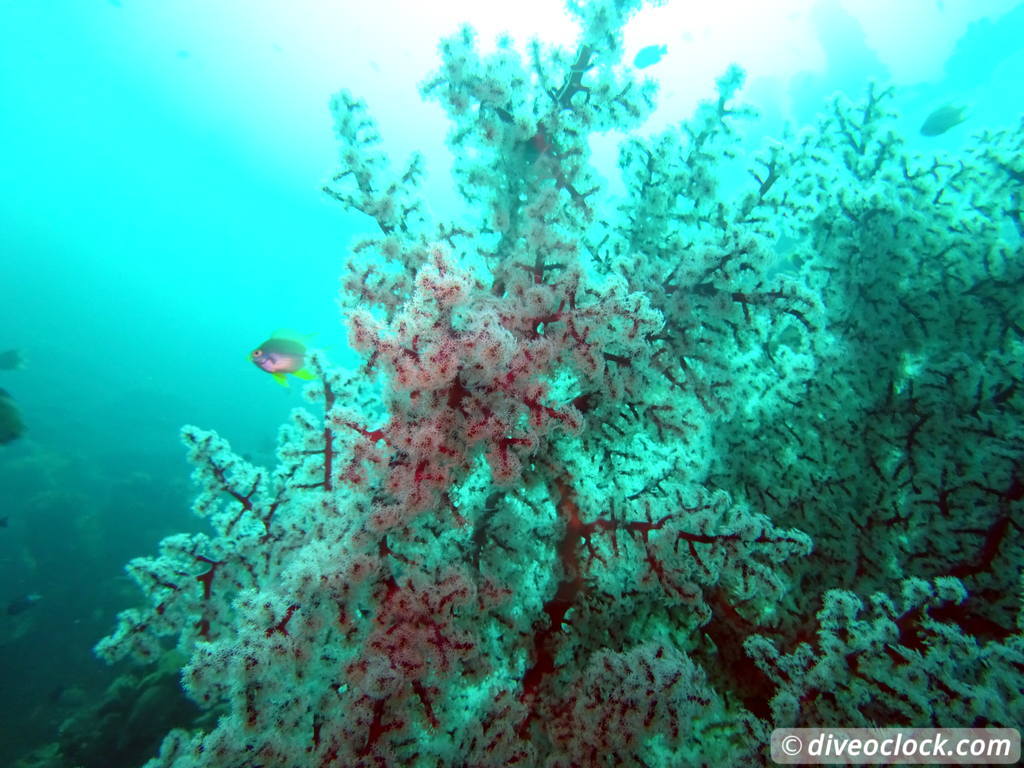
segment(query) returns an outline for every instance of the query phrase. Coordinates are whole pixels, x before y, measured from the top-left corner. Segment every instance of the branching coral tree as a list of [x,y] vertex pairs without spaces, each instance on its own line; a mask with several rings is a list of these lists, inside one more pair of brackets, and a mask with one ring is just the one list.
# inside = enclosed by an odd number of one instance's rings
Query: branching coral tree
[[[396,170],[364,103],[344,92],[332,101],[342,165],[324,191],[371,222],[375,232],[354,245],[344,266],[342,300],[351,345],[364,359],[358,371],[341,371],[313,356],[309,403],[282,428],[276,468],[252,467],[215,434],[188,426],[183,433],[201,490],[195,506],[213,531],[165,539],[158,557],[133,560],[128,570],[150,598],[147,607],[129,610],[97,650],[104,658],[152,660],[172,643],[189,659],[182,676],[189,696],[221,717],[213,730],[173,731],[150,766],[557,766],[751,764],[766,762],[767,733],[779,725],[1010,725],[1021,720],[1020,540],[1021,490],[1021,129],[993,134],[964,157],[912,157],[892,125],[891,93],[873,86],[860,106],[837,100],[816,130],[751,150],[743,126],[757,115],[737,101],[744,74],[733,68],[718,81],[718,97],[677,128],[649,137],[635,131],[654,106],[655,88],[622,62],[621,28],[639,1],[570,3],[582,31],[574,51],[533,44],[522,57],[506,39],[484,56],[467,27],[441,44],[441,69],[422,89],[448,112],[463,216],[434,222],[420,201],[421,157]],[[627,196],[610,200],[590,162],[590,136],[612,129],[628,133],[618,156]],[[722,182],[737,166],[748,173],[740,184]]]

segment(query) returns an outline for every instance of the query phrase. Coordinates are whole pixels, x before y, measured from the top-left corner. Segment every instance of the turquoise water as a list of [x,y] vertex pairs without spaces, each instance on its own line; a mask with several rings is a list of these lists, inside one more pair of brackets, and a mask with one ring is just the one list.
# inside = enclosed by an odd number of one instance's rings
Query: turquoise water
[[[407,6],[350,9],[305,2],[283,9],[257,3],[244,13],[233,3],[21,2],[0,3],[0,137],[3,149],[0,247],[4,292],[0,312],[0,349],[21,349],[25,366],[0,374],[28,429],[20,439],[0,447],[0,518],[0,598],[19,609],[0,614],[1,760],[6,763],[57,739],[60,725],[101,698],[113,673],[93,658],[92,645],[112,629],[115,613],[139,599],[122,571],[126,560],[153,552],[162,536],[202,526],[189,512],[193,492],[177,431],[186,422],[217,431],[254,464],[272,464],[277,428],[300,401],[297,383],[282,389],[247,361],[249,351],[281,326],[313,334],[335,362],[353,362],[335,299],[350,240],[371,231],[366,218],[344,211],[320,191],[338,165],[327,100],[341,86],[366,99],[385,136],[385,150],[399,165],[414,148],[425,152],[428,170],[424,199],[436,216],[455,209],[442,112],[418,99],[415,86],[437,67],[436,40],[465,20],[480,28],[482,43],[508,25],[520,44],[533,34],[572,47],[573,27],[554,3],[507,17],[498,7],[450,7],[421,19]],[[772,19],[672,17],[672,23],[626,28],[626,57],[650,44],[667,44],[666,57],[643,71],[663,85],[658,109],[638,133],[654,132],[690,116],[728,64],[737,61],[748,73],[740,98],[763,114],[744,137],[753,146],[791,126],[811,126],[836,90],[860,100],[869,78],[894,85],[893,107],[910,151],[957,151],[982,129],[1013,128],[1020,120],[1019,82],[1024,81],[1024,7],[1012,2],[947,2],[902,5],[899,13],[857,3],[794,4]],[[949,101],[968,105],[964,123],[930,139],[917,131],[928,114]],[[595,142],[595,163],[612,195],[622,187],[614,178],[614,136]],[[110,743],[109,765],[138,765],[154,744]],[[164,729],[193,716],[174,703]],[[20,611],[25,596],[41,596]]]

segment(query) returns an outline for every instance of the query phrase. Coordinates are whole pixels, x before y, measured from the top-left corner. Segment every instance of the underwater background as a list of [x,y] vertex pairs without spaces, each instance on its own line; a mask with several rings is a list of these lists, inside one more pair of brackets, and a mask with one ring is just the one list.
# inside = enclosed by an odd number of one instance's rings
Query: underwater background
[[[72,752],[95,729],[73,723],[76,715],[103,699],[117,673],[93,657],[92,647],[138,594],[122,571],[129,558],[150,553],[165,535],[203,527],[189,510],[194,493],[177,431],[186,422],[217,431],[254,463],[271,464],[278,427],[299,401],[297,382],[283,389],[251,365],[247,353],[279,327],[313,334],[335,362],[351,360],[336,304],[340,266],[351,239],[368,229],[364,218],[344,212],[320,190],[337,163],[327,99],[342,86],[364,97],[380,125],[387,152],[400,159],[417,149],[427,158],[426,204],[437,214],[454,206],[442,110],[421,100],[416,87],[437,64],[436,41],[466,21],[477,28],[483,46],[507,30],[521,46],[533,36],[571,46],[575,31],[559,2],[268,2],[117,0],[0,1],[0,350],[18,349],[22,364],[0,372],[0,380],[26,429],[0,448],[0,605],[0,766],[28,756]],[[661,84],[658,109],[639,133],[654,132],[688,117],[730,62],[748,71],[740,99],[761,111],[756,130],[769,136],[812,123],[836,90],[861,99],[869,80],[894,85],[909,149],[954,149],[980,130],[1014,125],[1021,117],[1024,74],[1024,4],[1011,0],[827,0],[701,3],[680,0],[638,16],[626,29],[627,55],[664,44],[665,54],[644,69]],[[173,722],[173,685],[133,724],[139,743],[108,746],[106,766],[141,765]],[[920,126],[934,110],[952,102],[966,107],[964,122],[934,136],[921,136]],[[612,179],[616,135],[594,150]]]

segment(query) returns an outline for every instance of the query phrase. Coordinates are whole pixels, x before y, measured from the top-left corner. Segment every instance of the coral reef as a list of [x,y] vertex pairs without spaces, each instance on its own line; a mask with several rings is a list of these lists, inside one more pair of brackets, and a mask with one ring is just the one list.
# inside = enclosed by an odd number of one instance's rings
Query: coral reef
[[[182,679],[189,697],[220,717],[214,728],[172,731],[148,766],[459,766],[750,765],[767,763],[767,735],[780,725],[1012,725],[1024,719],[1024,638],[1021,620],[1022,399],[1021,127],[985,135],[961,156],[915,157],[895,131],[890,92],[873,85],[860,105],[836,99],[817,129],[751,150],[743,130],[757,115],[737,102],[744,73],[732,68],[718,81],[718,95],[681,126],[647,138],[632,132],[651,111],[657,90],[622,61],[621,28],[639,0],[569,3],[582,32],[573,52],[534,43],[524,59],[506,39],[484,56],[468,27],[441,44],[442,68],[422,89],[448,112],[463,217],[433,222],[421,202],[422,159],[395,170],[363,102],[344,92],[333,99],[342,166],[325,191],[375,224],[378,234],[354,245],[343,270],[342,299],[351,345],[365,360],[359,371],[339,370],[314,353],[308,401],[281,430],[278,465],[270,470],[247,463],[218,435],[191,426],[183,434],[201,491],[194,506],[212,531],[165,538],[158,556],[133,560],[128,570],[149,598],[96,647],[102,658],[156,661],[172,643],[187,658]],[[589,137],[611,129],[627,133],[618,160],[628,195],[612,201],[591,164]]]

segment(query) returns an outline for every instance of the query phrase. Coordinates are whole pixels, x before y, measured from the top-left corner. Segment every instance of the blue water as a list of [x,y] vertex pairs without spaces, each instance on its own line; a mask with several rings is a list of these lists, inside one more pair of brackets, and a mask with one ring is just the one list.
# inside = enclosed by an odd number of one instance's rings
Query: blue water
[[[369,231],[367,220],[342,211],[319,190],[336,166],[327,99],[342,86],[367,99],[398,162],[415,148],[427,154],[427,203],[439,212],[453,205],[440,109],[420,102],[415,87],[435,65],[435,39],[465,19],[491,35],[508,25],[521,43],[531,35],[572,41],[572,30],[554,2],[509,10],[454,3],[421,18],[410,4],[270,3],[128,0],[0,0],[0,349],[18,348],[26,359],[22,370],[0,371],[0,386],[11,394],[28,429],[19,440],[0,447],[0,542],[0,604],[38,593],[39,603],[11,616],[0,610],[0,765],[55,740],[60,723],[100,694],[114,674],[92,656],[92,644],[111,629],[114,613],[138,599],[121,571],[128,558],[152,552],[162,536],[200,526],[189,510],[192,495],[177,429],[187,422],[214,429],[255,462],[271,463],[277,427],[300,401],[297,387],[281,388],[247,361],[248,352],[278,327],[314,333],[337,361],[351,360],[335,301],[342,262],[351,239]],[[688,117],[725,65],[734,61],[748,69],[742,99],[760,109],[764,135],[810,124],[836,89],[859,99],[869,78],[894,84],[911,148],[957,148],[978,130],[1016,124],[1022,109],[1024,5],[1010,0],[905,2],[886,25],[884,4],[825,1],[787,4],[774,23],[751,34],[741,12],[685,27],[627,30],[628,49],[667,43],[670,52],[644,73],[661,80],[664,92],[651,129]],[[918,136],[917,128],[930,111],[951,99],[970,105],[966,123],[932,140]],[[791,41],[800,40],[815,55],[793,62]]]

